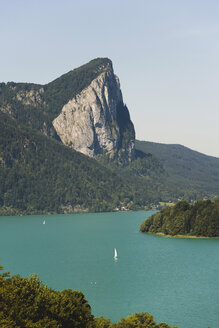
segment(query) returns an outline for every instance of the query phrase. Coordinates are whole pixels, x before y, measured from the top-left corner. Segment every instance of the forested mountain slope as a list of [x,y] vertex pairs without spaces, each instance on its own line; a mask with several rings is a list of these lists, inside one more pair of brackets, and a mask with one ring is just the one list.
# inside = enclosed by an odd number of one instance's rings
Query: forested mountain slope
[[177,182],[182,188],[186,188],[189,190],[195,190],[202,191],[204,197],[205,192],[207,196],[214,195],[219,195],[219,158],[208,156],[185,147],[180,145],[172,145],[143,141],[136,140],[136,149],[140,150],[146,153],[150,153],[154,155],[163,165],[165,169],[169,174],[171,180]]
[[0,112],[0,199],[1,213],[31,213],[77,211],[103,211],[111,210],[120,205],[127,205],[128,202],[133,199],[133,189],[118,176],[110,170],[103,167],[95,160],[68,148],[50,137],[46,137],[38,132],[25,128],[7,115]]
[[151,204],[160,200],[175,197],[173,191],[167,188],[165,183],[166,175],[165,171],[157,159],[150,155],[142,155],[125,168],[120,167],[117,162],[114,167],[111,162],[107,167],[97,161],[69,148],[52,138],[44,135],[37,131],[25,127],[4,113],[0,112],[0,214],[59,213],[81,211],[110,211],[121,208],[132,209],[142,209]]

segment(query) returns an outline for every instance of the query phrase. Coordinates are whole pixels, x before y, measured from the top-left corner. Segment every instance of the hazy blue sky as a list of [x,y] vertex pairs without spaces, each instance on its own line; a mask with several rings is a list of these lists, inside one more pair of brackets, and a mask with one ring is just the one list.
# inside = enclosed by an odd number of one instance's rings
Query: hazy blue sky
[[0,0],[0,81],[47,83],[67,72],[97,57],[108,57],[113,61],[115,73],[119,76],[124,99],[129,109],[138,139],[167,143],[178,143],[207,154],[219,157],[219,0],[213,0],[79,0]]

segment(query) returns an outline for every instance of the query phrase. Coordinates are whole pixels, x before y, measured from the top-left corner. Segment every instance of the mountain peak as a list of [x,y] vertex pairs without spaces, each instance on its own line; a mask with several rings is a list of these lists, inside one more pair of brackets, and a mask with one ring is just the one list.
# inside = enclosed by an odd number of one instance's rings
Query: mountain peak
[[96,68],[99,72],[107,70],[113,70],[113,66],[112,62],[109,58],[105,57],[106,58],[99,58],[99,57],[92,60],[86,64],[78,68],[86,67],[87,68],[89,66],[93,67],[94,69]]
[[114,74],[112,62],[109,58],[97,58],[61,76],[55,80],[45,85],[21,84],[5,85],[1,87],[4,92],[0,98],[0,110],[8,114],[23,124],[56,138],[67,146],[81,152],[90,157],[98,157],[107,153],[110,159],[117,159],[120,164],[124,166],[134,159],[134,146],[135,134],[134,127],[131,121],[127,107],[124,105],[118,77]]
[[87,64],[76,69],[73,73],[90,71],[89,79],[91,83],[88,85],[84,84],[85,87],[68,101],[62,108],[60,113],[53,121],[53,125],[57,133],[64,144],[91,157],[96,157],[105,154],[109,154],[110,158],[116,159],[123,165],[127,165],[134,157],[134,147],[135,131],[129,115],[128,110],[124,105],[118,77],[114,74],[111,60],[107,58],[97,58]]
[[89,82],[100,74],[105,71],[112,71],[113,73],[113,66],[112,61],[108,58],[96,58],[83,65],[68,72],[64,74],[58,78],[48,84],[49,85],[53,84],[64,79],[70,78],[76,76],[74,75],[82,74],[86,77],[90,77]]

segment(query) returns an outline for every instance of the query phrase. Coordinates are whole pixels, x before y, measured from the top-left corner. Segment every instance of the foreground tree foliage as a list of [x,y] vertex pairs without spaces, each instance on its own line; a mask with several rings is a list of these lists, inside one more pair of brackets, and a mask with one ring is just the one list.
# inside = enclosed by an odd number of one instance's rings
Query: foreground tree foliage
[[202,200],[197,201],[194,205],[190,205],[188,202],[184,201],[179,202],[174,206],[170,208],[166,208],[157,213],[153,215],[142,223],[140,227],[140,232],[158,233],[162,233],[166,235],[188,235],[200,237],[219,237],[219,199],[217,199],[213,202],[207,199],[206,201]]
[[121,318],[121,319],[118,323],[112,324],[111,328],[178,328],[176,327],[170,326],[165,323],[161,323],[157,324],[156,323],[154,320],[153,315],[152,315],[148,313],[136,313],[132,315],[127,317],[128,318]]
[[52,290],[47,287],[42,285],[37,276],[34,275],[29,278],[23,278],[19,276],[14,276],[10,278],[0,277],[0,326],[11,328],[15,327],[30,328],[34,327],[41,328],[52,328],[64,327],[68,328],[77,327],[93,327],[94,321],[93,317],[91,314],[91,308],[81,292],[68,290],[61,291],[61,292]]
[[[28,278],[23,278],[18,275],[10,277],[8,272],[0,275],[0,327],[3,328],[88,328],[142,328],[174,328],[162,323],[157,325],[154,321],[153,316],[147,313],[137,313],[124,319],[122,318],[119,323],[113,323],[112,325],[110,320],[103,317],[95,318],[91,313],[91,308],[84,296],[81,292],[68,289],[63,291],[55,291],[42,284],[38,277],[35,274]],[[0,270],[2,270],[3,266],[0,266]]]

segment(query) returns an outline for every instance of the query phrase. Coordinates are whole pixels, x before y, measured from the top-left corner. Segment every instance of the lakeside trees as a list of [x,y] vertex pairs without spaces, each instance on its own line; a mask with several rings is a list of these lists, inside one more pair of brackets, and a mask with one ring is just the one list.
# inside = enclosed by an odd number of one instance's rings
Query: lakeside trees
[[174,206],[170,208],[166,208],[157,213],[153,215],[142,223],[140,227],[140,232],[157,233],[162,233],[166,235],[188,235],[200,237],[219,237],[219,199],[217,199],[213,202],[209,200],[201,200],[197,201],[194,205],[190,205],[187,201],[180,201]]

